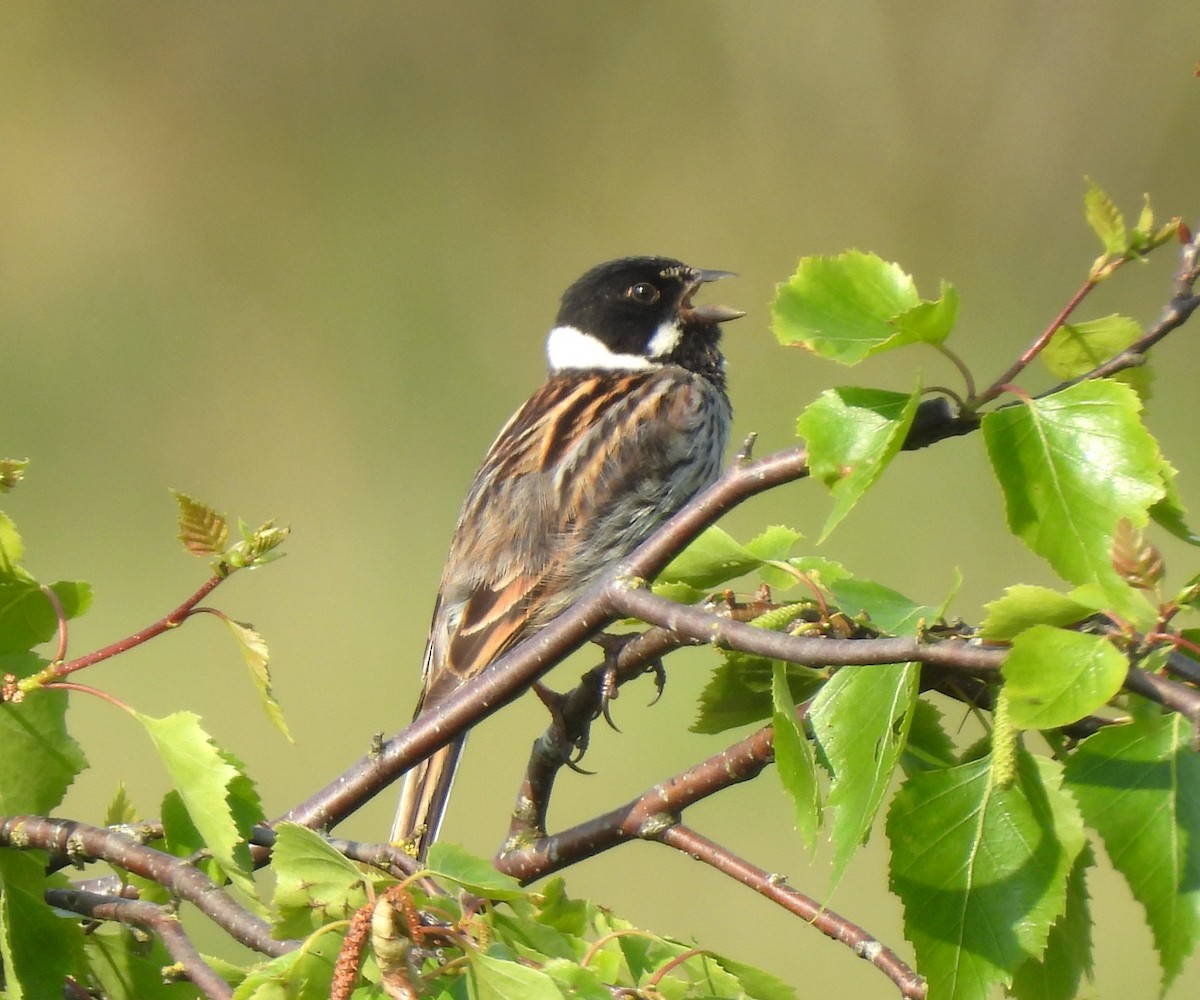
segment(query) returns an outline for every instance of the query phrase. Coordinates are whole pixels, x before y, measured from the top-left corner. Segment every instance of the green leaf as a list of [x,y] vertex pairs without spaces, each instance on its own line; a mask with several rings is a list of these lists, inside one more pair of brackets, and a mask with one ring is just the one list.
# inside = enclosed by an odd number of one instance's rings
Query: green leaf
[[1148,507],[1164,496],[1162,461],[1155,441],[1139,420],[1140,402],[1128,386],[1104,380],[1078,384],[1044,399],[1033,400],[989,413],[983,420],[983,431],[992,467],[1003,489],[1009,526],[1032,550],[1046,559],[1063,578],[1075,584],[1098,583],[1116,607],[1130,614],[1145,614],[1146,602],[1123,582],[1111,565],[1110,546],[1117,523],[1123,516],[1137,527],[1145,527]]
[[1163,990],[1173,982],[1200,941],[1200,758],[1188,748],[1189,726],[1180,716],[1173,714],[1104,729],[1082,742],[1066,766],[1066,785],[1077,801],[1088,824],[1100,834],[1112,865],[1124,876],[1135,898],[1144,908],[1161,962]]
[[138,814],[129,797],[123,781],[118,783],[117,789],[105,812],[103,826],[121,826],[131,824],[137,820]]
[[[61,802],[73,779],[88,765],[80,745],[68,734],[65,719],[69,700],[65,691],[40,689],[27,693],[21,701],[0,702],[0,761],[20,762],[19,766],[0,766],[0,815],[28,813],[38,815],[49,815]],[[31,652],[0,656],[0,675],[11,673],[20,678],[36,673],[47,664]]]
[[925,623],[937,620],[940,609],[934,606],[917,604],[898,592],[877,583],[853,579],[834,581],[830,588],[841,611],[854,618],[864,614],[874,627],[887,634],[902,635],[915,635]]
[[1149,512],[1152,520],[1176,537],[1192,545],[1200,545],[1200,537],[1186,523],[1187,512],[1176,483],[1177,471],[1164,457],[1162,465],[1162,471],[1165,489],[1165,497],[1151,506]]
[[[1112,358],[1140,338],[1142,331],[1140,324],[1128,317],[1115,314],[1099,319],[1064,325],[1057,330],[1039,357],[1054,377],[1066,381],[1084,375]],[[1153,370],[1144,365],[1123,370],[1112,376],[1115,380],[1130,385],[1144,401],[1152,398]]]
[[770,525],[757,536],[745,544],[745,550],[762,562],[779,561],[785,560],[797,542],[803,538],[801,533],[783,525]]
[[896,264],[885,262],[874,254],[848,251],[836,257],[808,257],[801,260],[793,277],[778,287],[772,309],[774,334],[782,344],[803,346],[821,356],[850,366],[870,355],[918,340],[940,342],[948,333],[957,309],[957,295],[944,284],[942,299],[923,303],[918,294],[913,279]]
[[83,943],[82,928],[77,920],[60,918],[44,901],[46,882],[44,853],[0,849],[0,966],[3,970],[4,995],[10,1000],[42,1000],[63,995],[63,982],[68,975],[78,975]]
[[796,708],[790,692],[787,673],[784,664],[777,662],[774,666],[772,689],[775,763],[782,785],[793,801],[796,827],[803,843],[810,853],[815,849],[817,832],[821,821],[821,807],[815,760],[811,745],[796,715]]
[[907,741],[901,760],[901,765],[907,775],[931,769],[941,769],[953,766],[958,762],[957,752],[944,724],[942,714],[931,702],[918,698],[913,707]]
[[956,767],[916,773],[905,782],[888,813],[887,830],[892,846],[890,884],[903,901],[906,938],[913,944],[919,969],[929,982],[929,996],[938,1000],[985,1000],[997,985],[1011,982],[1015,971],[1026,959],[1043,955],[1052,925],[1065,910],[1067,878],[1086,840],[1074,802],[1061,789],[1058,768],[1054,762],[1022,752],[1018,755],[1016,781],[1003,790],[992,781],[991,761],[987,756]]
[[1107,253],[1116,256],[1122,256],[1127,248],[1127,236],[1123,216],[1115,204],[1102,189],[1089,181],[1089,186],[1085,196],[1085,216],[1088,223],[1102,243]]
[[479,951],[471,950],[466,953],[469,963],[471,990],[471,1000],[561,1000],[565,995],[553,978],[541,971],[523,966],[517,962],[495,957]]
[[816,696],[807,716],[824,763],[832,778],[826,802],[826,810],[832,813],[832,821],[827,824],[834,849],[831,885],[836,886],[859,846],[867,840],[904,748],[919,688],[919,667],[914,663],[844,667],[837,672]]
[[318,833],[293,823],[281,823],[275,828],[276,840],[272,853],[272,867],[276,880],[274,903],[280,915],[274,932],[280,937],[305,937],[312,931],[332,921],[347,919],[368,900],[364,873],[331,846]]
[[657,582],[664,583],[680,582],[696,588],[711,588],[743,575],[759,566],[763,561],[722,529],[712,525],[699,536],[658,575]]
[[959,305],[959,297],[956,289],[944,280],[941,284],[941,297],[931,301],[923,301],[893,318],[891,322],[898,334],[887,346],[893,348],[909,343],[941,344],[945,341],[956,323]]
[[1099,611],[1101,607],[1079,600],[1075,596],[1062,594],[1046,587],[1018,584],[1007,588],[1004,596],[985,605],[986,617],[980,628],[980,637],[990,642],[1005,642],[1011,640],[1020,633],[1038,624],[1065,626],[1080,622]]
[[1025,729],[1049,729],[1067,725],[1087,716],[1108,702],[1120,690],[1128,671],[1128,660],[1105,638],[1038,624],[1017,635],[1002,667],[1012,724]]
[[865,388],[844,387],[828,390],[806,409],[798,423],[798,432],[807,442],[811,472],[830,488],[835,502],[818,541],[823,541],[866,491],[878,479],[902,446],[919,401],[917,392],[909,395]]
[[218,556],[224,553],[229,538],[229,526],[226,518],[207,505],[193,499],[179,491],[172,491],[179,508],[179,538],[189,552],[200,557]]
[[[722,663],[714,669],[699,699],[697,718],[689,728],[693,733],[716,734],[733,728],[765,721],[773,716],[772,679],[775,664],[781,661],[730,651],[721,651]],[[824,672],[785,662],[784,668],[793,702],[798,703],[810,698],[825,680]]]
[[[164,982],[163,969],[173,964],[173,960],[157,937],[135,934],[129,927],[110,921],[89,929],[84,946],[90,974],[96,981],[105,1000],[195,1000],[196,988],[189,982]],[[63,996],[61,986],[56,996]]]
[[31,579],[19,568],[24,556],[24,545],[12,519],[0,511],[0,578],[18,576],[22,579]]
[[1017,1000],[1074,1000],[1078,995],[1080,980],[1092,974],[1092,926],[1085,874],[1095,863],[1091,848],[1085,844],[1068,876],[1065,911],[1050,929],[1045,952],[1040,960],[1030,958],[1019,967],[1010,991]]
[[745,995],[756,1000],[796,1000],[796,994],[793,988],[774,974],[718,953],[713,953],[709,957],[725,971],[737,979]]
[[189,712],[178,712],[160,720],[134,712],[134,716],[143,726],[153,742],[190,817],[222,871],[252,900],[257,898],[251,877],[252,865],[248,842],[254,826],[265,819],[258,796],[240,761],[230,753],[218,747],[201,727],[199,716]]
[[518,881],[510,876],[497,872],[489,862],[470,854],[458,845],[437,841],[430,849],[427,866],[430,871],[483,898],[494,900],[513,900],[527,897],[530,893],[521,887]]
[[[237,986],[232,995],[232,1000],[329,1000],[335,963],[344,934],[327,932],[315,935],[306,942],[302,948],[295,949],[253,969]],[[382,998],[383,994],[376,992],[370,995]]]
[[268,663],[269,655],[267,644],[260,634],[248,624],[237,622],[223,615],[217,616],[227,625],[237,641],[259,695],[260,702],[269,719],[289,742],[295,742],[291,735],[280,706],[273,694]]
[[25,467],[29,464],[29,460],[0,459],[0,493],[5,493],[10,491],[23,480]]

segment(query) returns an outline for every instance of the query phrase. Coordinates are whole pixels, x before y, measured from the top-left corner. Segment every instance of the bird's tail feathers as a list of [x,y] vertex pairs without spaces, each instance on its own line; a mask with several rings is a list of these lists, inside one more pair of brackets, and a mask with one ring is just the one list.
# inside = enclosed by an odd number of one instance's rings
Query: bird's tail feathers
[[429,847],[436,838],[442,824],[454,778],[466,737],[457,740],[438,750],[427,759],[417,764],[406,773],[390,841],[412,848],[419,859],[424,859]]

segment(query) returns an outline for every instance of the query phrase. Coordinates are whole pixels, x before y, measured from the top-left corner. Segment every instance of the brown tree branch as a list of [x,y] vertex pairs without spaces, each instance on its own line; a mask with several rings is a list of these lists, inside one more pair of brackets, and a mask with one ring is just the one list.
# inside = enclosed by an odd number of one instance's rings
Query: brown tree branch
[[172,894],[194,905],[234,939],[249,948],[272,957],[286,953],[299,945],[298,941],[275,939],[269,924],[241,906],[202,872],[182,859],[146,846],[129,836],[116,831],[69,820],[20,815],[0,817],[0,846],[17,849],[39,849],[74,862],[100,860],[108,862],[120,869],[154,881],[168,889]]
[[178,916],[165,907],[138,900],[123,899],[73,888],[45,890],[46,901],[52,906],[73,912],[94,920],[115,921],[140,927],[158,936],[171,956],[183,970],[187,977],[208,1000],[224,1000],[233,996],[233,989],[203,959],[185,932]]

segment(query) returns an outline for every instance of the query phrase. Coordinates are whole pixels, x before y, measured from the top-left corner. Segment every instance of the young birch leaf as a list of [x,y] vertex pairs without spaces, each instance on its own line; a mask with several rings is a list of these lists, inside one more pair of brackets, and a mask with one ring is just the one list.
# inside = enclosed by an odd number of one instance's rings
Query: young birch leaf
[[1007,588],[1004,596],[985,605],[986,616],[980,627],[981,638],[991,642],[1006,642],[1035,625],[1068,626],[1082,621],[1101,610],[1103,606],[1085,602],[1074,595],[1063,594],[1046,587],[1018,584]]
[[293,823],[281,823],[275,828],[276,841],[272,854],[272,867],[276,880],[274,903],[280,915],[274,930],[278,937],[305,937],[314,930],[334,920],[348,919],[367,899],[364,874],[351,862],[335,850],[317,833]]
[[1084,717],[1106,704],[1120,690],[1128,671],[1127,659],[1106,638],[1038,624],[1016,636],[1002,667],[1012,724],[1024,729],[1049,729],[1067,725]]
[[1085,218],[1109,254],[1120,257],[1127,250],[1127,239],[1125,223],[1122,214],[1106,193],[1095,184],[1089,182],[1089,187],[1085,195]]
[[1164,498],[1152,505],[1149,511],[1151,518],[1160,526],[1182,541],[1192,545],[1200,545],[1200,536],[1193,532],[1186,522],[1187,512],[1176,484],[1177,470],[1164,458],[1162,464],[1162,472],[1165,490]]
[[267,645],[261,635],[250,626],[220,615],[221,620],[228,626],[237,641],[259,695],[260,701],[267,716],[284,737],[290,742],[294,742],[279,705],[273,694],[268,663],[269,655]]
[[1074,385],[1054,395],[989,413],[983,420],[983,431],[991,463],[1005,496],[1007,519],[1011,530],[1067,580],[1075,584],[1098,583],[1115,607],[1134,615],[1145,612],[1147,606],[1122,581],[1111,565],[1111,540],[1118,521],[1124,517],[1140,527],[1146,523],[1148,508],[1164,496],[1163,463],[1155,441],[1140,421],[1140,401],[1127,386],[1104,380]]
[[189,552],[200,557],[218,556],[224,553],[229,538],[229,526],[225,517],[206,505],[178,491],[172,491],[179,507],[179,537]]
[[471,1000],[563,1000],[566,995],[551,977],[542,971],[524,966],[515,961],[493,956],[475,949],[466,951],[471,987],[470,994]]
[[256,898],[251,876],[252,864],[248,841],[254,825],[265,820],[257,794],[241,763],[232,755],[218,747],[201,727],[199,717],[191,712],[178,712],[161,719],[133,713],[152,740],[189,815],[221,869],[250,899]]
[[64,982],[67,976],[80,976],[79,961],[82,954],[83,930],[78,920],[59,917],[43,898],[47,883],[44,853],[0,849],[0,967],[3,971],[4,996],[10,1000],[39,1000],[64,996]]
[[119,782],[117,789],[104,814],[103,825],[108,826],[118,826],[131,824],[137,820],[138,816],[137,811],[129,797],[123,782]]
[[898,592],[874,582],[851,579],[835,580],[830,587],[840,609],[852,617],[865,615],[874,627],[885,633],[892,634],[916,635],[924,622],[936,620],[940,614],[937,607],[917,604]]
[[859,846],[867,840],[905,746],[914,707],[919,691],[919,668],[913,663],[842,667],[818,693],[809,712],[809,721],[831,780],[825,808],[833,814],[828,833],[834,846],[831,887],[836,886]]
[[801,260],[793,277],[778,286],[772,309],[774,333],[782,344],[803,346],[821,356],[848,365],[856,363],[882,347],[897,334],[891,320],[919,305],[920,301],[913,279],[894,263],[887,263],[874,254],[849,251],[835,257],[808,257]]
[[[774,666],[781,661],[734,652],[721,651],[722,663],[715,668],[699,699],[697,718],[689,728],[693,733],[714,734],[738,727],[762,722],[771,718],[773,713],[771,690]],[[783,664],[793,702],[805,701],[818,690],[826,677],[822,672],[795,664]]]
[[1085,874],[1095,863],[1091,849],[1086,843],[1068,877],[1064,912],[1051,928],[1044,953],[1040,960],[1028,959],[1018,969],[1009,993],[1017,1000],[1073,1000],[1077,997],[1081,980],[1092,975],[1092,924]]
[[992,762],[987,756],[950,769],[925,771],[909,777],[895,798],[888,815],[887,830],[892,847],[890,883],[904,904],[905,936],[914,946],[918,969],[928,979],[930,997],[939,1000],[986,1000],[997,985],[1011,983],[1015,971],[1026,959],[1043,955],[1051,927],[1065,910],[1067,878],[1085,842],[1082,822],[1072,799],[1063,792],[1055,762],[1018,753],[1016,781],[1002,790],[992,780]]
[[743,575],[758,567],[762,561],[721,528],[712,525],[703,532],[658,575],[656,581],[662,583],[683,583],[695,588],[711,588]]
[[[1099,319],[1071,324],[1064,324],[1053,336],[1039,357],[1051,374],[1064,381],[1084,375],[1115,356],[1140,338],[1142,331],[1140,324],[1128,317],[1114,314]],[[1152,396],[1153,371],[1144,365],[1124,370],[1113,376],[1116,380],[1130,385],[1144,401]]]
[[805,410],[798,423],[797,432],[805,438],[809,450],[811,471],[830,488],[835,502],[818,541],[824,541],[871,485],[877,480],[900,449],[916,411],[919,398],[917,392],[909,395],[865,388],[845,387],[828,390]]
[[893,318],[891,322],[896,331],[896,336],[886,345],[889,349],[909,343],[921,343],[940,344],[944,342],[952,330],[957,319],[959,297],[956,289],[944,280],[941,285],[941,297],[935,300],[925,300]]
[[821,808],[815,758],[807,737],[797,718],[784,664],[778,662],[774,665],[772,688],[775,762],[782,785],[793,801],[796,828],[810,856],[815,849],[817,832],[821,822]]
[[531,893],[521,887],[516,879],[496,871],[490,863],[472,855],[459,846],[445,842],[436,842],[430,849],[427,867],[430,871],[483,898],[494,900],[511,900],[527,898]]
[[1113,866],[1124,876],[1133,894],[1145,910],[1160,961],[1163,991],[1173,982],[1200,941],[1200,757],[1189,749],[1189,724],[1178,715],[1172,714],[1119,726],[1107,727],[1082,742],[1068,763],[1065,772],[1067,788],[1077,800],[1088,825],[1099,833]]
[[[68,704],[67,691],[43,689],[30,693],[19,702],[11,701],[0,703],[0,761],[19,762],[19,766],[0,766],[0,815],[23,814],[46,815],[52,813],[61,802],[74,778],[86,768],[87,761],[80,746],[68,733],[65,720]],[[46,666],[45,661],[30,652],[0,656],[0,675],[11,673],[20,678],[31,675]]]

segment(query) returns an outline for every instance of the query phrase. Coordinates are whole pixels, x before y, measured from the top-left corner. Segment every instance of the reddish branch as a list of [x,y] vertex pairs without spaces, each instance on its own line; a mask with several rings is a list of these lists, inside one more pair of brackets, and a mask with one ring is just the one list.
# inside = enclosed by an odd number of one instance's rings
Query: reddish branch
[[752,864],[684,825],[676,824],[666,828],[653,839],[713,868],[746,886],[802,919],[832,939],[847,946],[859,957],[868,961],[885,974],[899,988],[901,995],[912,1000],[924,1000],[927,994],[927,983],[891,949],[858,925],[788,885],[785,880]]

